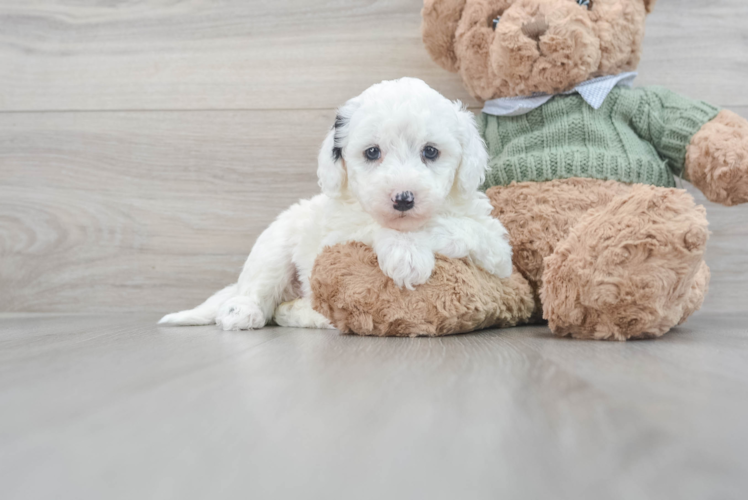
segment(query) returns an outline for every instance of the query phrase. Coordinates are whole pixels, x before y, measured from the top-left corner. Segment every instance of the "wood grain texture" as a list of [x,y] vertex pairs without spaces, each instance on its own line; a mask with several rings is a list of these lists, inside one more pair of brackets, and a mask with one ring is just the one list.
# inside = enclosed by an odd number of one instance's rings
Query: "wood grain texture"
[[[430,62],[420,40],[420,0],[299,0],[265,1],[153,0],[148,2],[49,0],[26,2],[0,1],[0,110],[240,109],[291,109],[332,108],[377,81],[409,75],[423,78],[451,98],[468,98],[460,81]],[[748,39],[745,34],[748,4],[742,0],[681,0],[677,2],[659,2],[649,20],[641,73],[642,84],[663,84],[675,90],[725,106],[748,105],[745,88],[748,59]]]
[[266,1],[226,0],[220,2],[200,0],[133,2],[61,2],[52,0],[24,3],[6,1],[0,4],[0,65],[8,70],[0,74],[0,110],[238,109],[308,109],[333,108],[378,81],[406,76],[420,77],[454,98],[469,98],[460,81],[429,60],[420,39],[420,0],[300,0]]
[[274,328],[253,332],[219,332],[215,327],[157,328],[154,316],[0,318],[0,481],[4,500],[69,499],[339,498],[520,499],[743,499],[748,485],[748,431],[748,329],[743,316],[702,316],[659,340],[625,343],[587,342],[553,338],[545,327],[520,328],[436,339],[388,339],[339,336],[336,332]]

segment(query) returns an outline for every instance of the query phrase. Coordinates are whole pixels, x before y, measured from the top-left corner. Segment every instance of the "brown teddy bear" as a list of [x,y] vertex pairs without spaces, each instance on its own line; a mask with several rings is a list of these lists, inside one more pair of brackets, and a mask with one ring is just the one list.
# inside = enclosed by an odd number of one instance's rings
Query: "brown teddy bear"
[[[491,158],[485,187],[497,216],[511,234],[515,268],[530,285],[523,289],[520,276],[495,285],[511,287],[511,293],[501,293],[504,302],[488,301],[490,307],[505,311],[501,327],[543,318],[556,335],[584,338],[620,340],[661,336],[700,308],[709,284],[709,271],[703,259],[708,233],[705,212],[686,191],[674,188],[676,176],[690,181],[712,201],[728,205],[748,202],[748,122],[734,113],[685,98],[662,88],[631,88],[640,57],[646,17],[656,0],[425,0],[423,12],[423,38],[430,55],[445,69],[459,73],[471,94],[487,103],[478,121]],[[316,308],[343,330],[369,334],[433,334],[463,332],[469,319],[458,329],[441,328],[455,307],[416,308],[414,302],[459,302],[459,296],[438,288],[388,292],[386,312],[379,309],[374,301],[354,292],[373,279],[350,250],[332,249],[319,257],[313,278]],[[485,307],[473,307],[474,327],[487,327]],[[461,267],[472,264],[445,261],[442,273],[458,275]],[[468,283],[465,295],[481,297],[483,284]],[[534,305],[530,310],[519,305],[529,298]],[[506,310],[516,313],[509,322]],[[376,261],[367,264],[376,271]]]

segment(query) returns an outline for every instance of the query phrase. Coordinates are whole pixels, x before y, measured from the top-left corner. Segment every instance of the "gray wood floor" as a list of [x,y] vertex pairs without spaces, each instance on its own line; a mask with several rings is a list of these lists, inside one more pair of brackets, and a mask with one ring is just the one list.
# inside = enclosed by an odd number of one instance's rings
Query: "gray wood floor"
[[213,327],[156,328],[154,316],[38,316],[17,314],[0,317],[0,494],[4,500],[66,499],[343,498],[526,499],[745,499],[748,477],[748,315],[700,315],[660,340],[623,343],[587,342],[552,338],[545,327],[527,327],[437,339],[387,339],[340,336],[336,332],[274,328],[253,332],[222,332]]

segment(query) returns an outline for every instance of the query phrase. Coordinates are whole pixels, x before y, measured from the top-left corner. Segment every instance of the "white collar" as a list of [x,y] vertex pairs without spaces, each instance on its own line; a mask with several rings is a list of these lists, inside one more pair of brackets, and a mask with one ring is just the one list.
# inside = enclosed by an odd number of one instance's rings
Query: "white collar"
[[[614,87],[621,86],[631,88],[638,73],[634,72],[627,72],[622,74],[601,77],[586,81],[578,85],[573,89],[562,94],[566,95],[579,93],[587,103],[595,109],[599,109]],[[490,115],[501,116],[518,116],[526,114],[551,100],[555,95],[538,93],[531,96],[524,96],[503,98],[486,101],[484,105],[483,112]]]

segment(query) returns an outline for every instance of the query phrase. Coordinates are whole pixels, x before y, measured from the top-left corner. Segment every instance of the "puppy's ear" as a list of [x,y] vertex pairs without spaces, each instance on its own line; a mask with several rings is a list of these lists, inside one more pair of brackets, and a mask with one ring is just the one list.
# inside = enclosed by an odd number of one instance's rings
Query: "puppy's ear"
[[332,198],[338,197],[342,192],[343,188],[346,183],[346,172],[342,156],[342,150],[340,146],[336,144],[336,138],[337,128],[335,125],[328,133],[321,147],[318,158],[318,183],[321,188],[323,193]]
[[657,0],[644,0],[644,3],[646,10],[647,13],[651,13]]
[[325,138],[318,157],[318,182],[324,194],[334,198],[341,195],[347,184],[347,174],[345,162],[343,155],[344,144],[349,132],[350,122],[354,112],[361,106],[361,95],[349,100],[338,110],[334,125]]
[[454,49],[455,35],[465,4],[467,0],[425,0],[422,12],[422,38],[427,50],[434,61],[449,72],[457,72],[460,67]]
[[488,155],[485,144],[478,130],[474,115],[463,107],[458,100],[455,104],[461,127],[461,136],[460,140],[463,152],[461,162],[456,175],[455,183],[461,196],[467,198],[473,195],[483,184],[488,166]]

